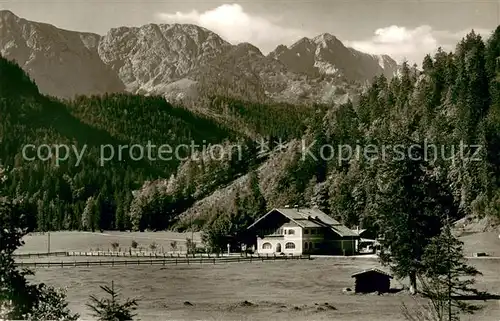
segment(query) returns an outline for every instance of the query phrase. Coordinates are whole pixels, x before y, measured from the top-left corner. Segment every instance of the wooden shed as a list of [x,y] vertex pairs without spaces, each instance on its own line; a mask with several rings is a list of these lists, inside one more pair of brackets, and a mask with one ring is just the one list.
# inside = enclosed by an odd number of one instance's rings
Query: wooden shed
[[373,268],[365,270],[353,274],[352,277],[355,278],[355,293],[367,293],[378,292],[385,293],[389,292],[390,288],[390,281],[393,277],[389,274],[377,268]]

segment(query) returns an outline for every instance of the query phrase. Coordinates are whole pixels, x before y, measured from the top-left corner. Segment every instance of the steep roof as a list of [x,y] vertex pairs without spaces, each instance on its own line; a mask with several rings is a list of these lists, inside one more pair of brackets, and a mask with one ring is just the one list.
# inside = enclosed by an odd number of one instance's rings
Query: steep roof
[[392,279],[393,278],[392,275],[384,271],[377,268],[369,268],[371,269],[366,269],[362,271],[352,274],[351,277],[355,277],[363,274],[372,273],[376,273],[381,274],[387,276]]
[[302,227],[329,227],[338,234],[343,237],[348,236],[356,237],[358,234],[323,212],[316,208],[277,208],[270,211],[248,227],[249,229],[256,225],[260,221],[275,211],[278,212]]

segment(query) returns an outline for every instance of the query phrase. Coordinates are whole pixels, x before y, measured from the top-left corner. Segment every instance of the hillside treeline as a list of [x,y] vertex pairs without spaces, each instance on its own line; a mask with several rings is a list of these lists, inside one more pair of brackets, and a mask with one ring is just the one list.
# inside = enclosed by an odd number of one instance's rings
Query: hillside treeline
[[[225,196],[228,207],[211,206],[205,208],[212,218],[196,222],[198,229],[217,224],[217,216],[225,220],[234,216],[239,229],[261,213],[266,208],[288,204],[315,205],[349,225],[376,226],[373,214],[389,160],[379,158],[338,156],[323,158],[301,157],[301,141],[316,143],[310,152],[320,156],[321,146],[355,146],[436,145],[437,151],[422,163],[429,177],[435,177],[450,190],[462,216],[469,214],[498,217],[500,208],[500,87],[499,83],[500,27],[486,41],[472,31],[459,43],[454,52],[439,51],[424,58],[421,70],[404,63],[398,76],[392,79],[377,77],[355,105],[350,102],[334,106],[297,106],[280,103],[257,103],[217,96],[205,100],[206,106],[194,109],[168,103],[163,98],[121,94],[77,98],[65,101],[40,95],[35,83],[14,63],[0,58],[0,156],[8,177],[3,186],[9,196],[25,199],[32,209],[31,227],[38,230],[79,229],[166,229],[174,226],[179,217],[196,203],[221,188],[232,185],[236,179],[250,173],[251,179],[246,188],[239,189]],[[189,145],[192,141],[200,145],[217,144],[242,146],[243,157],[216,162],[202,156],[200,161],[134,159],[126,151],[124,159],[112,158],[102,166],[99,146],[108,145]],[[21,152],[26,145],[65,144],[80,151],[87,146],[80,163],[75,155],[57,165],[54,161],[26,161]],[[261,137],[274,141],[281,139],[296,149],[260,156],[255,140]],[[269,157],[274,159],[273,179],[264,176]]]

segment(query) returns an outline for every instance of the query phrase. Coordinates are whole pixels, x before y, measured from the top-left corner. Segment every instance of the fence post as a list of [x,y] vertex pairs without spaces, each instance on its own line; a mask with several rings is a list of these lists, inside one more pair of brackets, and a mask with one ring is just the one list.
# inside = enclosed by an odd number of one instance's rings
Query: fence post
[[87,267],[89,267],[89,261],[87,259]]
[[114,266],[114,258],[112,261],[112,266]]
[[64,264],[62,260],[61,262],[61,268],[65,267],[64,266]]

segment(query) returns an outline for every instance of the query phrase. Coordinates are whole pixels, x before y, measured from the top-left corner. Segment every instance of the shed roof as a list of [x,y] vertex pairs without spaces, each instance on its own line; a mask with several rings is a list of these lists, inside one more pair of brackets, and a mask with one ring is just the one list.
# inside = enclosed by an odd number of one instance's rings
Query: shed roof
[[384,271],[377,268],[369,268],[371,269],[366,269],[362,271],[352,274],[351,277],[356,277],[363,274],[372,273],[376,273],[384,275],[392,279],[393,278],[392,275]]

